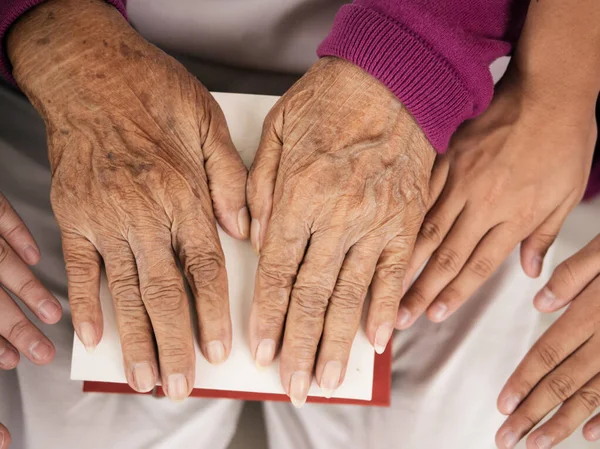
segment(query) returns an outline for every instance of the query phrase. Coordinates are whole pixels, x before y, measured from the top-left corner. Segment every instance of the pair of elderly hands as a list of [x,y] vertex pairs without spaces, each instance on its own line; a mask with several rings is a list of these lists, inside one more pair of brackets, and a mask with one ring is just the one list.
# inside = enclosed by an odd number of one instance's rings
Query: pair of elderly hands
[[[231,141],[224,116],[209,92],[184,67],[135,33],[116,10],[100,1],[73,8],[72,1],[47,1],[16,24],[10,34],[8,48],[16,80],[46,121],[52,176],[52,205],[61,229],[73,322],[79,338],[90,349],[102,338],[102,314],[98,297],[100,270],[104,263],[115,305],[128,383],[139,392],[151,391],[160,375],[167,395],[176,401],[187,397],[195,383],[193,333],[185,285],[192,289],[199,326],[200,349],[211,363],[223,363],[232,348],[225,261],[216,230],[216,221],[232,237],[251,240],[260,257],[250,323],[250,345],[258,365],[265,366],[280,352],[282,384],[296,406],[304,403],[313,375],[329,396],[341,383],[368,289],[372,290],[366,332],[377,352],[383,352],[395,328],[406,329],[424,312],[435,322],[447,318],[483,283],[520,241],[524,270],[533,277],[540,274],[543,257],[566,216],[583,195],[595,140],[593,119],[549,124],[548,113],[524,93],[518,77],[508,76],[484,115],[460,128],[447,155],[439,158],[412,117],[388,88],[355,65],[336,58],[323,58],[280,99],[265,121],[261,142],[249,176]],[[25,266],[40,259],[34,240],[5,199],[0,202],[0,284],[20,298],[45,324],[60,319],[60,305]],[[15,368],[20,352],[39,365],[50,362],[55,352],[51,342],[23,315],[16,304],[0,289],[0,332],[0,368]],[[429,261],[411,288],[410,281],[428,257]]]

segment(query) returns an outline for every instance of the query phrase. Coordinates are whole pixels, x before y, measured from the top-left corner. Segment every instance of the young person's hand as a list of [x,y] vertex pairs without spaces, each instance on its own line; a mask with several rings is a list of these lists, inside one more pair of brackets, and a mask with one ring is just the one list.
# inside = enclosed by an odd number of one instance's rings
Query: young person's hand
[[[53,360],[55,353],[54,345],[27,317],[9,294],[10,292],[32,311],[39,320],[46,324],[55,324],[60,320],[62,313],[60,303],[41,283],[27,266],[39,263],[40,255],[36,242],[21,219],[5,197],[0,192],[0,370],[10,370],[16,368],[22,355],[37,365],[45,365]],[[7,449],[11,440],[9,430],[0,422],[0,449]]]
[[529,95],[516,76],[510,72],[498,88],[492,103],[483,115],[463,125],[453,138],[448,152],[435,163],[448,175],[441,194],[425,218],[407,272],[407,280],[411,280],[426,261],[424,268],[401,301],[396,324],[398,329],[407,329],[424,311],[432,321],[440,322],[452,315],[493,273],[521,242],[521,262],[525,273],[534,278],[540,274],[544,257],[559,231],[567,215],[582,198],[589,175],[597,131],[593,109],[582,108],[580,114],[563,114],[555,109],[548,109]]
[[600,235],[583,249],[557,267],[548,283],[535,298],[535,307],[544,312],[554,312],[568,304],[568,309],[540,338],[519,365],[504,387],[498,401],[498,408],[502,413],[510,415],[495,437],[499,449],[512,449],[520,439],[524,438],[542,419],[558,406],[558,411],[547,421],[529,435],[527,442],[527,449],[548,449],[557,445],[588,419],[583,429],[583,436],[590,441],[600,441],[600,414],[589,419],[600,406]]

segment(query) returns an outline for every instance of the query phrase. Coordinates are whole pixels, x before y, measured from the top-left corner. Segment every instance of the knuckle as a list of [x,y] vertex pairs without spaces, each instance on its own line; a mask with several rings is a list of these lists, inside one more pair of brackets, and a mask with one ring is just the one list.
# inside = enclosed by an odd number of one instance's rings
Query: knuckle
[[223,255],[216,251],[211,251],[209,252],[189,255],[186,259],[185,265],[186,275],[190,278],[194,280],[193,284],[199,289],[213,282],[221,276],[225,265]]
[[366,295],[366,288],[362,282],[352,280],[344,278],[339,278],[333,293],[331,300],[333,302],[335,297],[336,304],[339,306],[349,310],[355,310],[361,306],[364,298]]
[[137,273],[131,272],[120,274],[117,278],[109,280],[109,288],[116,300],[121,301],[132,296],[132,293],[136,293],[139,292],[139,283]]
[[279,331],[283,325],[286,317],[286,309],[270,307],[261,307],[259,313],[259,335],[270,335]]
[[539,421],[539,419],[532,410],[527,409],[520,415],[520,419],[522,423],[524,428],[529,429],[530,429],[536,426]]
[[450,248],[441,248],[436,251],[432,257],[434,265],[438,270],[444,273],[450,273],[454,274],[458,271],[460,264],[460,258],[457,252]]
[[14,234],[24,233],[28,230],[27,229],[23,223],[19,223],[4,232],[4,236],[6,239],[10,239]]
[[324,287],[316,285],[301,285],[295,287],[292,294],[292,299],[301,313],[312,318],[323,317],[325,313],[331,292]]
[[71,282],[77,284],[86,284],[94,280],[97,272],[97,267],[83,261],[79,259],[66,259],[65,262],[65,266],[70,283]]
[[296,273],[282,265],[283,264],[261,261],[258,268],[259,276],[267,281],[268,284],[281,289],[289,289],[292,285]]
[[566,436],[572,433],[574,429],[571,421],[569,418],[559,411],[551,418],[552,419],[548,422],[547,427],[552,429],[552,434],[562,436]]
[[9,341],[14,342],[21,341],[27,338],[27,335],[33,332],[34,329],[31,323],[27,319],[23,318],[18,320],[9,326],[6,336]]
[[442,239],[442,233],[438,225],[432,221],[425,219],[421,226],[421,228],[419,233],[421,237],[434,243],[441,243]]
[[342,329],[335,329],[335,332],[331,332],[325,335],[321,344],[322,347],[325,344],[331,347],[332,346],[340,349],[344,351],[348,351],[352,345],[356,331],[352,332],[353,329],[346,329],[346,332],[343,332]]
[[598,389],[591,387],[585,387],[580,390],[578,395],[583,405],[590,414],[600,407],[600,392]]
[[120,333],[121,346],[124,353],[133,354],[131,353],[152,352],[154,343],[152,337],[149,333],[138,330],[124,329]]
[[193,357],[193,352],[188,344],[186,345],[181,341],[177,339],[172,339],[159,345],[159,356],[161,363],[171,364],[181,366],[186,366],[192,363]]
[[553,277],[554,281],[559,283],[563,286],[568,287],[577,285],[576,271],[572,265],[574,263],[570,260],[566,260],[558,266]]
[[552,376],[548,381],[548,389],[553,396],[561,402],[570,397],[574,390],[575,384],[573,380],[570,376],[564,374]]
[[541,343],[536,346],[537,355],[543,366],[547,371],[553,370],[561,361],[560,353],[556,347],[550,344],[546,343]]
[[377,267],[377,277],[386,283],[398,285],[403,281],[406,276],[406,264],[403,260],[403,262],[399,262],[391,263]]
[[494,264],[492,260],[487,257],[479,257],[472,261],[468,263],[467,266],[470,270],[472,272],[479,277],[485,279],[489,277],[493,273],[494,269]]
[[142,298],[148,309],[159,314],[168,316],[180,314],[187,305],[184,300],[185,296],[185,291],[179,280],[159,279],[154,280],[150,280],[147,285],[141,289]]
[[538,246],[546,249],[550,247],[554,242],[557,236],[555,233],[539,233],[536,235],[536,239]]
[[447,305],[458,305],[462,304],[465,299],[465,294],[454,286],[450,285],[446,287],[442,291],[438,296],[438,300],[443,303]]
[[0,239],[0,265],[3,265],[7,260],[10,254],[10,249],[7,243],[2,239]]
[[406,299],[402,302],[411,303],[421,309],[423,309],[427,307],[431,301],[427,298],[420,289],[413,284],[413,285],[410,289]]
[[40,286],[35,278],[30,278],[21,283],[16,289],[15,293],[19,298],[23,298],[28,296],[34,291],[40,287]]
[[318,342],[320,334],[314,336],[309,333],[304,333],[301,335],[295,335],[289,343],[290,353],[287,354],[296,361],[308,360],[313,361],[316,355]]

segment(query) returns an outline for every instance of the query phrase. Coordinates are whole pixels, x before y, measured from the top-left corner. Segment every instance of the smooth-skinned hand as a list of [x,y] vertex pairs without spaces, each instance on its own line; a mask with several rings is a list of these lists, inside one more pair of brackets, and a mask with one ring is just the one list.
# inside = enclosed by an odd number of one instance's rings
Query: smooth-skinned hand
[[195,383],[194,337],[186,288],[186,279],[194,296],[199,326],[199,344],[204,355],[212,364],[225,361],[232,347],[226,270],[214,217],[231,236],[242,239],[249,236],[249,217],[245,200],[246,170],[232,143],[222,111],[207,90],[176,61],[143,39],[134,31],[116,9],[102,1],[50,0],[32,10],[12,28],[7,45],[15,78],[46,122],[52,177],[51,202],[61,230],[74,328],[84,345],[92,351],[102,337],[103,319],[98,295],[102,262],[114,301],[128,384],[141,393],[152,389],[160,376],[168,397],[179,401],[188,396]]
[[436,168],[446,180],[440,195],[427,214],[421,228],[407,272],[407,281],[412,280],[425,262],[424,268],[402,298],[396,321],[397,329],[408,329],[424,312],[433,322],[441,322],[450,316],[485,282],[521,242],[521,264],[526,274],[532,277],[540,275],[545,254],[553,242],[566,217],[582,198],[589,175],[596,137],[596,126],[593,108],[581,108],[576,113],[546,101],[540,101],[524,87],[511,67],[498,87],[490,107],[479,117],[463,125],[452,139],[448,152],[436,161]]
[[297,407],[303,405],[314,374],[327,397],[342,383],[352,343],[360,323],[364,299],[371,285],[371,298],[366,327],[367,335],[377,352],[382,353],[391,337],[408,259],[428,203],[431,172],[436,153],[411,115],[396,97],[379,81],[355,65],[337,58],[323,58],[279,100],[265,120],[261,142],[249,175],[247,195],[252,218],[251,233],[252,243],[260,255],[250,322],[250,346],[258,366],[268,365],[280,349],[280,371],[283,388]]
[[[7,292],[10,292],[32,311],[39,320],[46,324],[55,324],[60,320],[62,313],[60,303],[41,283],[27,266],[37,264],[41,258],[37,244],[24,223],[5,197],[0,193],[0,370],[12,370],[20,363],[20,353],[36,365],[46,365],[54,359],[55,349],[51,341],[28,319],[19,306]],[[11,441],[10,432],[0,422],[0,449],[7,449]]]
[[536,296],[534,302],[537,309],[543,312],[555,312],[568,304],[566,311],[539,339],[521,362],[505,385],[498,399],[498,408],[504,414],[510,415],[495,436],[499,449],[511,449],[553,410],[559,407],[555,414],[527,437],[527,449],[548,449],[557,445],[588,420],[583,429],[583,435],[589,441],[600,441],[600,414],[590,418],[600,405],[600,235],[579,252],[559,265],[545,286]]

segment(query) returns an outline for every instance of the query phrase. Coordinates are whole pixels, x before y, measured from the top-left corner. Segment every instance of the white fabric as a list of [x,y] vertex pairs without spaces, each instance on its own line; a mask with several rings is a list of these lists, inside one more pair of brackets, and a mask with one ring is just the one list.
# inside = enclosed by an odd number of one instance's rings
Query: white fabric
[[[66,314],[57,326],[39,326],[57,346],[56,361],[45,367],[37,367],[23,358],[16,372],[0,371],[0,421],[8,427],[14,438],[12,449],[157,449],[177,448],[194,449],[217,449],[226,448],[234,432],[243,403],[239,401],[190,399],[181,404],[148,396],[82,393],[82,382],[71,381],[69,374],[73,332],[70,315]],[[45,133],[43,124],[31,106],[22,98],[0,87],[0,189],[21,215],[34,235],[41,249],[42,260],[35,270],[41,279],[61,301],[64,310],[69,311],[66,299],[66,278],[61,252],[59,232],[51,211],[49,200],[50,177],[45,149]]]
[[189,55],[207,61],[226,64],[235,67],[293,73],[304,73],[317,59],[316,48],[329,32],[337,10],[349,0],[139,0],[127,0],[127,11],[134,26],[148,39],[167,49]]

